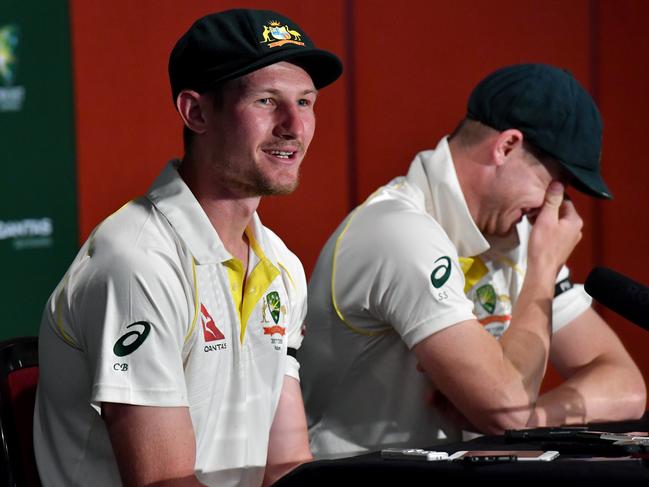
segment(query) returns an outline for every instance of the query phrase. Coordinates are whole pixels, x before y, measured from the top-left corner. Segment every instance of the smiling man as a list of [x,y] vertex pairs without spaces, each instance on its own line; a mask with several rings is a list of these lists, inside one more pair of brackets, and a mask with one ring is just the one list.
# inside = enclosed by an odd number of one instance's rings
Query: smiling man
[[297,187],[300,167],[314,133],[316,91],[339,78],[343,67],[335,55],[315,48],[300,26],[272,11],[232,10],[200,18],[179,40],[170,55],[169,72],[174,104],[184,124],[185,155],[166,166],[144,197],[134,200],[97,226],[46,305],[40,332],[40,379],[35,416],[35,446],[39,473],[44,486],[199,486],[266,486],[300,463],[311,459],[296,358],[306,307],[306,282],[302,265],[274,233],[262,225],[256,212],[261,195],[288,194]]
[[[507,428],[632,418],[644,413],[646,391],[641,374],[613,332],[595,312],[581,285],[572,285],[565,263],[581,236],[582,222],[573,204],[563,195],[567,184],[598,198],[611,198],[600,172],[601,120],[593,100],[569,73],[551,66],[527,64],[502,68],[481,81],[470,96],[467,116],[450,137],[442,138],[436,149],[418,153],[405,177],[399,177],[375,192],[342,223],[324,247],[310,281],[306,337],[301,352],[302,382],[314,456],[344,455],[391,446],[424,447],[442,441],[459,441],[462,429],[501,434]],[[539,390],[549,358],[566,380],[558,387],[541,396]]]

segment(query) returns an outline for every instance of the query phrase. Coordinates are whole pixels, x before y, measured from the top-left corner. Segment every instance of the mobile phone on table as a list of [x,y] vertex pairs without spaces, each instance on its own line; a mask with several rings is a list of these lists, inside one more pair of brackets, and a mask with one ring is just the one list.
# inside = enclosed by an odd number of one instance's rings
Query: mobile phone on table
[[381,453],[382,458],[387,459],[415,460],[428,461],[446,460],[448,457],[448,453],[421,449],[410,449],[388,448],[382,450]]
[[450,455],[448,459],[452,461],[456,461],[460,460],[469,463],[501,463],[521,461],[551,461],[559,456],[559,452],[552,450],[548,451],[536,450],[525,451],[519,450],[475,450],[471,451],[459,451]]

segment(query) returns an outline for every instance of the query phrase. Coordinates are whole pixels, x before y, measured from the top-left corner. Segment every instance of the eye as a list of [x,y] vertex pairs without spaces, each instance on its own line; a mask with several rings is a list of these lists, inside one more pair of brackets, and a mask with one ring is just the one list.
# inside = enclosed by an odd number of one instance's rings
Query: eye
[[272,103],[272,99],[270,98],[262,98],[256,101],[259,102],[257,103],[264,105],[271,105]]
[[313,105],[314,101],[310,99],[304,98],[298,100],[298,105],[304,107],[308,107],[312,105]]

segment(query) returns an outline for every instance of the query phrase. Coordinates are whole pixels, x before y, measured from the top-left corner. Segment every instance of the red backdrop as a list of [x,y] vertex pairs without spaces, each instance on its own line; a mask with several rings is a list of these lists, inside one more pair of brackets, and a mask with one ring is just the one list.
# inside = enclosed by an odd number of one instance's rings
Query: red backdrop
[[[366,1],[338,0],[330,1],[278,0],[248,2],[246,6],[277,10],[298,21],[319,46],[336,52],[346,65],[342,79],[322,92],[317,104],[318,129],[304,166],[301,187],[291,196],[264,200],[260,210],[264,223],[275,230],[302,259],[309,274],[324,241],[348,211],[381,184],[404,172],[415,152],[434,147],[440,137],[450,131],[464,114],[466,99],[473,85],[489,71],[506,64],[521,62],[545,62],[568,68],[597,98],[605,123],[603,163],[605,176],[617,199],[603,204],[575,194],[574,199],[586,223],[584,237],[571,261],[575,277],[582,280],[594,265],[607,265],[649,284],[648,232],[642,223],[642,211],[649,208],[649,193],[646,189],[649,160],[640,143],[649,126],[646,88],[649,84],[649,34],[644,24],[649,15],[649,3],[641,0],[609,2],[602,0],[522,0],[467,1],[409,0],[404,8],[386,0]],[[78,164],[80,237],[83,241],[97,223],[128,200],[143,193],[168,158],[181,155],[181,126],[170,99],[166,70],[168,54],[175,41],[197,17],[209,12],[241,6],[235,1],[116,0],[108,3],[71,0]],[[604,315],[624,341],[649,380],[649,354],[642,353],[649,343],[649,334],[605,310]],[[553,371],[546,380],[546,387],[558,381]]]

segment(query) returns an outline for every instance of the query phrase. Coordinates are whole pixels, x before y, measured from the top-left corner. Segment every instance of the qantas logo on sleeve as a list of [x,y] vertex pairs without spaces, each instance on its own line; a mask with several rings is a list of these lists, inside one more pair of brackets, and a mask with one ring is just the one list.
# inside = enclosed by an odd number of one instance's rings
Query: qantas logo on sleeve
[[[221,340],[225,340],[225,336],[217,327],[212,317],[205,306],[201,302],[201,322],[204,335],[204,339],[206,343]],[[204,351],[220,350],[226,348],[226,342],[213,345],[205,345]]]

